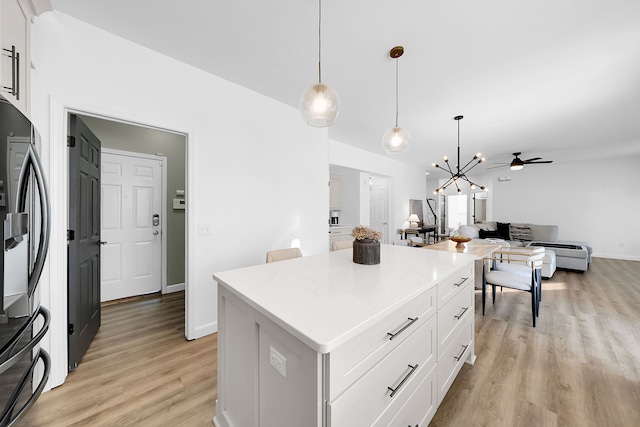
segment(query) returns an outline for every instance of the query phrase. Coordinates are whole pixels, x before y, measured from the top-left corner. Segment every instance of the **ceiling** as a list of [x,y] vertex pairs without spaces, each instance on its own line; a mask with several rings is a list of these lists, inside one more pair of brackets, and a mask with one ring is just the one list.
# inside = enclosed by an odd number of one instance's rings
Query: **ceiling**
[[[457,139],[456,114],[465,116],[460,123],[461,160],[463,165],[479,150],[488,161],[474,169],[480,171],[499,162],[510,162],[512,152],[522,152],[522,159],[540,156],[555,163],[527,167],[552,168],[566,162],[617,156],[640,155],[640,1],[636,0],[539,0],[522,1],[498,0],[399,1],[377,0],[324,0],[322,4],[322,81],[334,87],[342,100],[339,117],[328,131],[332,139],[420,167],[438,176],[431,164],[446,155],[455,160]],[[54,9],[297,108],[302,91],[317,81],[318,36],[318,3],[314,0],[191,0],[185,3],[172,0],[53,0]],[[386,155],[381,146],[382,134],[395,124],[395,60],[389,57],[389,50],[395,45],[404,45],[405,53],[399,60],[399,126],[411,131],[412,144],[406,153]]]

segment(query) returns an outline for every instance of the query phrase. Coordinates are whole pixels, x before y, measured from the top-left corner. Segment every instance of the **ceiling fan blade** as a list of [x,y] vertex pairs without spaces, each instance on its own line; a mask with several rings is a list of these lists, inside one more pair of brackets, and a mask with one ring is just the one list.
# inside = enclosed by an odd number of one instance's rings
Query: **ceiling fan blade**
[[528,163],[534,161],[543,159],[540,157],[534,157],[536,158],[527,159],[529,160],[524,160],[524,163]]
[[534,161],[532,162],[526,162],[524,163],[531,164],[546,164],[554,162],[552,161]]
[[486,170],[500,168],[504,167],[509,166],[508,162],[507,164],[499,165],[500,166],[495,166],[487,168],[486,169]]

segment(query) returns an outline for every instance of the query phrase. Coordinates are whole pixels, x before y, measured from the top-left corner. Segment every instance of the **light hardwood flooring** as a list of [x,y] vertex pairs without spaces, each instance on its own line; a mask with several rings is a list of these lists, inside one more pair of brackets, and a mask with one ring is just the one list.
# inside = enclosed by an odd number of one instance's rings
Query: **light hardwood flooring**
[[[531,327],[530,296],[524,292],[504,292],[498,295],[495,307],[488,299],[486,316],[481,315],[481,294],[476,292],[476,362],[474,366],[464,365],[430,425],[435,426],[597,426],[640,427],[640,262],[595,258],[586,274],[557,270],[552,279],[543,281],[543,298],[537,328]],[[216,394],[216,339],[214,335],[190,342],[184,339],[184,293],[146,297],[104,306],[101,330],[77,370],[70,374],[64,385],[42,395],[19,426],[211,426]]]

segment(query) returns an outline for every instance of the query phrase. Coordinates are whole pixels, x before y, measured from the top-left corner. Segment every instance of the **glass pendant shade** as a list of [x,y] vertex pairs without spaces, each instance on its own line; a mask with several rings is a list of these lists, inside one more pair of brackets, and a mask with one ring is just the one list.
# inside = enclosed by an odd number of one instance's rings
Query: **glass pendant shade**
[[332,87],[322,83],[316,83],[304,91],[300,100],[300,110],[307,124],[314,127],[326,127],[331,125],[336,118],[339,112],[339,105],[340,101],[337,93]]
[[410,133],[406,129],[395,127],[388,130],[384,135],[382,141],[382,145],[385,151],[389,153],[400,153],[406,151],[410,145],[411,139]]

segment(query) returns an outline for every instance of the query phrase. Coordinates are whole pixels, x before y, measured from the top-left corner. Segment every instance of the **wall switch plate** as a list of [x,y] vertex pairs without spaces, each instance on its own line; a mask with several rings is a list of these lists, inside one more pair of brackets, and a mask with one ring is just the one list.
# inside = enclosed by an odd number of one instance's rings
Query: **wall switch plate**
[[286,378],[286,358],[283,356],[276,350],[272,347],[270,347],[270,363],[282,376]]
[[206,224],[202,223],[200,225],[199,223],[198,234],[201,235],[210,235],[211,233],[211,229],[210,224]]

